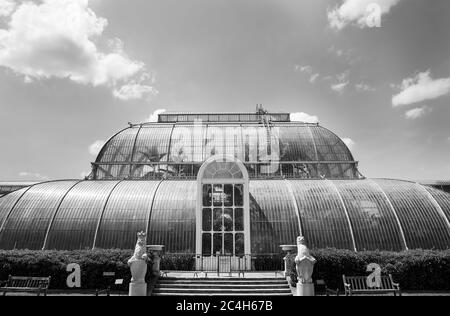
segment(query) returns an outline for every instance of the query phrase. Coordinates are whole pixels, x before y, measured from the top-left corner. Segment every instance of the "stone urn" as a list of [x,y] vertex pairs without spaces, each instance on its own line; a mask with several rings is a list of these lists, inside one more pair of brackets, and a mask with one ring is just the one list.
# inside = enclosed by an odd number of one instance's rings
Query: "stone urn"
[[283,270],[284,277],[287,277],[288,273],[289,273],[288,268],[288,262],[291,258],[292,253],[297,250],[297,245],[282,245],[279,247],[283,250],[282,251],[286,252],[286,256],[283,258],[284,264],[284,272]]

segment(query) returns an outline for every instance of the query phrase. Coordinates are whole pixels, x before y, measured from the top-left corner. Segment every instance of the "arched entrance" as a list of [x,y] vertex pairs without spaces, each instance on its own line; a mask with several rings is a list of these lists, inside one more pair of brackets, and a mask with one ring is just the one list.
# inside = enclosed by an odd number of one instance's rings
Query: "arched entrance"
[[233,157],[222,155],[209,158],[199,170],[197,181],[198,187],[196,222],[196,239],[197,269],[202,270],[229,272],[233,270],[249,270],[251,265],[249,257],[251,253],[250,234],[249,189],[249,179],[247,170],[241,162]]

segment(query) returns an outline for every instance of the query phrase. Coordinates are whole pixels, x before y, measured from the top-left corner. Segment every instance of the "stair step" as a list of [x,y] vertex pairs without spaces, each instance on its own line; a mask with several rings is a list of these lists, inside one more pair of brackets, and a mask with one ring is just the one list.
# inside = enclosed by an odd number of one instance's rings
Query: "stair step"
[[279,296],[292,296],[292,293],[286,294],[288,293],[233,293],[229,293],[225,292],[221,293],[217,293],[213,295],[206,293],[201,293],[203,294],[197,293],[184,292],[170,293],[161,292],[159,293],[154,293],[153,296],[174,296],[187,297],[216,296],[246,296],[244,297],[251,296],[262,297],[266,296],[270,297]]
[[257,283],[269,284],[276,283],[274,284],[281,283],[286,283],[286,279],[257,279],[253,280],[247,279],[211,279],[207,278],[197,279],[170,279],[162,278],[161,277],[160,282],[169,283],[175,283],[173,282],[180,283],[185,283],[189,282],[190,283],[233,283],[231,284],[238,283],[246,283],[259,284]]
[[181,288],[179,289],[188,288],[218,288],[222,289],[231,288],[246,289],[250,288],[251,289],[255,288],[262,289],[273,289],[286,288],[288,283],[282,284],[257,284],[259,285],[251,284],[239,284],[235,285],[227,284],[157,284],[155,288]]
[[276,278],[260,279],[254,278],[248,279],[206,278],[179,278],[168,277],[164,278],[160,278],[153,291],[153,296],[292,296],[292,293],[286,280],[282,278]]
[[193,289],[186,289],[168,288],[156,289],[155,287],[154,291],[155,293],[160,292],[176,292],[174,293],[181,292],[186,292],[197,293],[201,292],[208,293],[221,293],[225,291],[227,292],[234,293],[238,292],[239,293],[279,293],[290,292],[290,289],[286,288],[282,289],[254,289],[256,288],[250,289],[229,289],[231,288],[223,289],[209,289],[205,288]]

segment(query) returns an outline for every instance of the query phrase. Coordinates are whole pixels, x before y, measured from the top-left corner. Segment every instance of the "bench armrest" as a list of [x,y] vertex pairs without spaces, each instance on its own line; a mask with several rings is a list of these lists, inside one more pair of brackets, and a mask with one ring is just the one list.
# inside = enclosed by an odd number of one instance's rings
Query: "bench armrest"
[[107,294],[105,295],[110,296],[110,292],[111,292],[110,288],[102,290],[96,290],[95,296],[99,296],[103,294]]
[[400,290],[400,284],[398,283],[392,283],[393,287],[397,290]]
[[0,281],[0,287],[6,287],[6,286],[8,283],[8,281]]
[[344,283],[344,287],[347,289],[351,289],[351,285],[347,283]]
[[333,295],[339,296],[340,293],[339,289],[335,290],[329,289],[327,286],[325,289],[326,296]]

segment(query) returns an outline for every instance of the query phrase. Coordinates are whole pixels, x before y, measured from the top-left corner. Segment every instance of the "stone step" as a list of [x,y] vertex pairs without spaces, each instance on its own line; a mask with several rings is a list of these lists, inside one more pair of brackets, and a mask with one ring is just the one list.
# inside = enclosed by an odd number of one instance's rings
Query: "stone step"
[[291,293],[290,289],[286,287],[287,288],[281,289],[260,289],[256,288],[250,289],[229,289],[231,288],[222,289],[216,288],[218,289],[200,288],[196,289],[188,288],[190,289],[168,288],[155,288],[153,292],[154,294],[161,293],[195,293],[201,295],[202,293],[207,295],[216,294],[220,294],[225,292],[228,293],[251,294],[264,293],[268,294],[273,293],[281,293],[287,294]]
[[164,278],[160,278],[159,281],[161,283],[209,283],[232,284],[285,284],[287,280],[283,279],[223,279],[201,278],[188,279]]
[[183,292],[171,293],[162,292],[158,293],[153,293],[153,296],[162,296],[191,297],[212,296],[232,296],[237,297],[235,296],[251,297],[255,296],[256,297],[265,297],[292,296],[292,293],[286,294],[288,293],[229,293],[227,292],[211,294],[210,293],[206,293],[198,294],[200,293]]
[[186,296],[200,297],[203,296],[255,296],[259,296],[263,297],[266,296],[270,297],[277,296],[292,296],[292,293],[238,293],[230,293],[226,292],[213,294],[205,292],[206,293],[195,293],[185,292],[169,293],[161,292],[159,293],[153,293],[153,296],[181,296],[179,297]]
[[182,288],[189,289],[203,288],[212,289],[216,288],[223,289],[235,288],[238,289],[250,289],[254,288],[261,289],[284,289],[287,287],[287,283],[279,284],[215,284],[209,283],[187,284],[179,284],[175,283],[173,284],[157,284],[154,288],[175,288],[184,289]]

